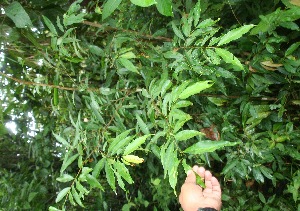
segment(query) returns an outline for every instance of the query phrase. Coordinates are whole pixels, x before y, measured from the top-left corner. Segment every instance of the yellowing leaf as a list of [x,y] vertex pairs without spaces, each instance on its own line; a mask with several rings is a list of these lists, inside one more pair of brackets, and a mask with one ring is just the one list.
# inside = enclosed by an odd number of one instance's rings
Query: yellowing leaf
[[290,3],[297,6],[300,6],[300,0],[291,0]]
[[134,155],[128,155],[121,157],[127,162],[135,164],[139,164],[145,161],[144,160],[144,159]]

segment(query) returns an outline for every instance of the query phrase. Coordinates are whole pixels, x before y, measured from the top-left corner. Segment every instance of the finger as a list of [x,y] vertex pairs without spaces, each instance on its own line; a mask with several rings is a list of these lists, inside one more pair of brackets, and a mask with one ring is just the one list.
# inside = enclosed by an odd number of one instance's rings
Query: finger
[[205,171],[205,176],[204,174],[205,178],[205,186],[206,184],[205,192],[212,192],[213,188],[212,181],[212,175],[210,171]]
[[186,183],[196,183],[196,177],[192,170],[190,170],[187,172],[187,176],[185,182]]
[[212,187],[212,191],[217,194],[218,193],[221,198],[221,187],[219,181],[214,177],[212,177],[211,181]]

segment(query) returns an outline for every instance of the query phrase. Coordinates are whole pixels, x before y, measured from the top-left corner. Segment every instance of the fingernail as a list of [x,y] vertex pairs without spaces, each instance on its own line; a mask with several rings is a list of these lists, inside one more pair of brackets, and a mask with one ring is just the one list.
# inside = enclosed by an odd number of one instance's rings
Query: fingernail
[[188,170],[187,172],[187,176],[189,176],[192,172],[192,170]]

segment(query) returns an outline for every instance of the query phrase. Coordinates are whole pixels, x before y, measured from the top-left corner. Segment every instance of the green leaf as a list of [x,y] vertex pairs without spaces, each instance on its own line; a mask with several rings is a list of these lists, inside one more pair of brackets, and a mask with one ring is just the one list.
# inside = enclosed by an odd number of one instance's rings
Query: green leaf
[[118,184],[121,188],[122,190],[126,191],[124,182],[123,181],[121,175],[117,172],[115,172],[115,175],[117,179]]
[[219,56],[215,53],[216,52],[208,48],[205,50],[208,57],[211,62],[212,63],[216,65],[219,65],[220,64],[220,60],[221,60]]
[[273,173],[271,169],[264,166],[260,166],[260,170],[265,177],[267,177],[267,178],[272,180],[274,178],[272,174]]
[[170,0],[156,0],[157,2],[156,6],[158,11],[163,15],[168,16],[173,16],[172,5],[172,1]]
[[264,196],[261,192],[258,192],[258,194],[260,201],[264,203],[265,204],[266,204],[266,200]]
[[76,206],[76,202],[75,204],[73,196],[70,192],[68,195],[68,198],[70,202],[73,206]]
[[130,137],[127,137],[119,142],[120,143],[117,143],[115,147],[111,148],[111,150],[110,154],[112,155],[117,154],[121,154],[123,151],[125,146],[128,145],[133,138],[133,136],[128,136]]
[[68,182],[74,179],[74,177],[70,175],[66,174],[63,174],[63,175],[55,179],[58,180],[56,181],[62,182],[65,183],[63,182]]
[[50,206],[49,209],[49,211],[63,211],[52,206]]
[[300,42],[295,42],[297,43],[293,43],[287,50],[286,49],[285,56],[289,56],[290,55],[297,49],[298,49],[298,48],[300,44]]
[[152,5],[158,3],[154,0],[130,0],[132,3],[138,6],[143,7],[148,7]]
[[191,105],[193,105],[193,103],[189,101],[185,100],[179,100],[181,101],[177,101],[172,107],[172,109],[179,108],[187,107]]
[[95,45],[89,45],[89,49],[92,54],[94,54],[98,56],[104,56],[105,53],[104,52],[101,48]]
[[13,21],[17,28],[22,28],[31,27],[32,25],[32,23],[29,16],[24,9],[20,3],[16,1],[15,1],[5,8],[5,14]]
[[60,172],[62,173],[64,170],[65,172],[65,170],[69,165],[73,163],[75,159],[80,155],[78,154],[76,154],[69,158],[68,158],[67,154],[63,162]]
[[183,40],[185,39],[183,35],[179,29],[177,27],[173,21],[171,22],[172,28],[176,36]]
[[55,27],[52,23],[46,16],[42,16],[44,21],[44,22],[49,29],[52,34],[56,36],[58,35]]
[[161,88],[161,93],[160,91],[162,97],[163,96],[164,96],[166,92],[172,85],[172,84],[171,80],[166,80],[163,84]]
[[134,140],[126,147],[124,152],[123,155],[127,155],[139,148],[146,140],[150,135],[149,133],[149,135],[145,135]]
[[99,111],[101,111],[101,109],[98,103],[93,99],[92,100],[92,101],[90,105],[91,108],[94,114],[99,121],[100,123],[105,124],[105,122],[102,116]]
[[196,4],[193,10],[194,28],[195,27],[196,27],[199,22],[200,18],[201,10],[200,0],[199,0]]
[[99,183],[95,177],[90,174],[87,174],[86,177],[87,183],[91,185],[93,187],[99,188],[100,190],[104,191],[104,189],[100,183]]
[[191,146],[184,150],[185,153],[194,154],[202,154],[208,152],[212,152],[218,149],[228,146],[234,146],[238,144],[240,144],[240,142],[219,141],[218,141],[201,141]]
[[103,20],[110,16],[116,9],[120,4],[123,1],[121,0],[108,0],[104,3],[103,7],[102,16],[102,20]]
[[255,26],[252,24],[249,25],[245,25],[238,28],[234,29],[230,31],[224,35],[222,36],[217,45],[218,46],[220,46],[228,43],[235,40],[239,39],[242,35],[246,33]]
[[184,141],[189,139],[195,136],[200,135],[204,135],[204,134],[198,131],[192,130],[185,130],[178,132],[175,136],[175,140],[178,141]]
[[123,58],[118,58],[118,61],[127,69],[132,72],[140,74],[139,73],[137,69],[131,61],[127,59]]
[[118,160],[118,161],[113,164],[115,168],[120,175],[121,176],[130,184],[134,183],[133,182],[133,181],[130,175],[128,170],[125,165]]
[[112,166],[107,162],[106,161],[105,168],[105,169],[107,181],[111,188],[115,191],[116,191],[115,180],[114,171],[113,173]]
[[264,183],[264,178],[260,170],[258,169],[260,168],[253,168],[253,175],[256,181],[259,182]]
[[235,66],[240,70],[244,70],[244,68],[240,61],[230,52],[224,49],[218,48],[216,48],[215,51],[219,56],[223,58],[225,62],[231,64]]
[[111,152],[116,146],[120,142],[126,138],[132,130],[133,129],[128,129],[130,130],[127,130],[120,134],[116,136],[110,144],[109,149],[108,147],[108,152]]
[[192,85],[188,86],[179,96],[179,99],[185,99],[206,89],[212,86],[213,84],[213,82],[209,80],[205,81],[203,81],[197,82]]
[[59,142],[63,145],[67,147],[71,147],[71,146],[65,139],[58,135],[54,133],[52,133],[58,142]]
[[72,188],[68,187],[66,188],[65,188],[59,192],[56,198],[55,202],[57,203],[62,200],[65,196],[70,190]]
[[150,132],[149,129],[147,125],[137,113],[136,116],[137,122],[142,132],[147,135],[151,133]]
[[75,186],[72,186],[72,191],[71,191],[74,198],[77,204],[81,206],[81,207],[85,207],[84,206],[81,201],[80,197],[75,189]]
[[205,188],[206,188],[206,186],[204,182],[204,178],[203,178],[197,173],[193,171],[196,177],[196,185],[197,183],[200,187]]
[[106,158],[101,158],[103,159],[99,160],[93,169],[92,175],[96,178],[99,176],[100,172],[104,167],[106,160]]
[[85,13],[81,13],[77,15],[76,14],[66,15],[66,13],[63,17],[63,23],[65,27],[66,27],[73,24],[77,23],[81,23],[84,19]]

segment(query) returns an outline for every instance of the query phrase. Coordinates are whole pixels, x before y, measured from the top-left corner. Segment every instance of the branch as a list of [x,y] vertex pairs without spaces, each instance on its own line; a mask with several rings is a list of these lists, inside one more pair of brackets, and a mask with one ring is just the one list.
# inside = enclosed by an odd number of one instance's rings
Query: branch
[[104,28],[105,26],[105,29],[119,31],[128,33],[136,35],[145,38],[143,39],[156,40],[160,40],[170,42],[172,42],[172,39],[167,37],[158,36],[154,36],[145,34],[141,34],[138,32],[131,30],[127,30],[114,27],[108,26],[107,26],[100,24],[92,22],[87,21],[83,21],[83,24],[98,28]]
[[[240,96],[231,96],[221,95],[205,94],[199,94],[199,96],[210,97],[220,98],[227,99],[236,99],[242,97]],[[277,101],[278,99],[279,98],[271,97],[251,97],[249,98],[254,100],[269,101]]]
[[[65,87],[57,85],[49,84],[37,83],[23,80],[16,78],[15,78],[4,73],[0,72],[0,76],[1,75],[14,81],[17,82],[22,85],[37,86],[48,87],[52,88],[56,88],[62,90],[75,91],[80,89],[76,87]],[[93,91],[100,91],[97,89],[93,88],[89,88],[86,90]]]

